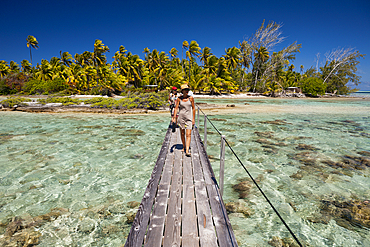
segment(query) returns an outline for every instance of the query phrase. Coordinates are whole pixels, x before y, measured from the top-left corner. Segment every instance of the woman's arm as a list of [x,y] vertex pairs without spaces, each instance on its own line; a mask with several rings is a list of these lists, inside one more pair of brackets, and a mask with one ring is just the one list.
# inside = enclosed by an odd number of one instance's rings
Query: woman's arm
[[173,112],[172,122],[176,122],[176,120],[178,109],[180,98],[177,98],[175,105],[174,114]]
[[193,112],[192,110],[193,113],[192,124],[195,125],[195,114],[196,112],[194,99],[191,95],[190,99],[192,106],[192,108]]

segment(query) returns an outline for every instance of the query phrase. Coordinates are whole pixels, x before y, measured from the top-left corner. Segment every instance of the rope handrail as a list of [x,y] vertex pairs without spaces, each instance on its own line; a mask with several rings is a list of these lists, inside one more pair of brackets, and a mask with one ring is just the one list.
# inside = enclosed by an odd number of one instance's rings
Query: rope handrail
[[[225,137],[223,137],[225,141],[225,142],[233,154],[237,159],[241,165],[247,173],[250,178],[253,182],[274,211],[285,226],[298,244],[301,247],[303,246],[293,232],[289,227],[277,210],[273,205],[266,195],[263,191],[249,172],[245,166],[237,155],[232,148],[228,142]],[[202,110],[198,105],[195,106],[201,111],[204,116],[212,126],[218,133],[221,137],[222,135],[222,134],[216,127],[208,117]],[[197,126],[198,128],[200,127],[198,126]]]

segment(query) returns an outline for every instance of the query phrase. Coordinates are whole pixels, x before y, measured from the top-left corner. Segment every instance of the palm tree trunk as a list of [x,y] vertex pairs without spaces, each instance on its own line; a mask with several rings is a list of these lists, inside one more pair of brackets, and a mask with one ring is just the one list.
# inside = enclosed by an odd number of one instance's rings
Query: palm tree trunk
[[31,65],[32,63],[32,59],[31,46],[30,47],[30,55]]
[[257,69],[255,80],[253,92],[254,94],[256,86],[257,82],[258,71]]
[[189,81],[190,84],[190,79],[191,73],[190,75],[191,71],[191,62],[189,57],[189,79],[188,77]]
[[245,72],[245,67],[243,70],[242,83],[243,87],[244,86],[244,82]]
[[183,68],[184,70],[183,66],[184,68],[183,63],[183,49],[185,48],[182,48],[182,57],[181,61],[182,69],[182,74],[183,72]]

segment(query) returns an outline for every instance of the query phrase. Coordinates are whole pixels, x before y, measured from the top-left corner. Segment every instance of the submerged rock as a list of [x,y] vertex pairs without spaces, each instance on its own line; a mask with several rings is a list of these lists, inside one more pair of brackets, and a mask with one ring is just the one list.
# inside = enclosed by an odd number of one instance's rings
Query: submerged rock
[[38,221],[45,221],[49,222],[56,219],[57,218],[63,214],[68,212],[68,209],[62,208],[53,208],[55,209],[51,209],[51,211],[49,213],[42,215],[34,217],[33,220],[37,222]]
[[262,138],[261,139],[257,139],[256,142],[262,144],[272,145],[274,144],[270,141],[266,139]]
[[215,118],[210,119],[213,121],[222,121],[226,122],[228,120],[225,119]]
[[356,127],[360,126],[360,124],[354,121],[350,120],[345,120],[341,122],[347,123],[351,124],[349,125],[358,126]]
[[307,220],[313,223],[315,223],[328,224],[331,219],[332,218],[328,215],[323,215],[320,213],[315,213],[314,215],[307,217]]
[[346,155],[344,156],[343,156],[342,160],[345,164],[349,164],[350,165],[354,168],[359,170],[363,170],[367,168],[365,167],[370,167],[370,158],[354,156],[350,155]]
[[270,131],[262,132],[256,131],[254,132],[257,136],[262,137],[268,138],[272,138],[274,137],[273,133],[275,133]]
[[267,145],[262,145],[262,147],[264,147],[263,151],[267,154],[277,154],[278,152],[278,151],[275,147]]
[[102,227],[102,233],[103,237],[107,237],[111,236],[111,235],[122,231],[120,227],[116,225],[109,225]]
[[34,228],[39,227],[47,222],[51,221],[55,219],[64,213],[68,212],[68,210],[63,208],[53,208],[49,213],[42,215],[34,217],[29,216],[24,216],[23,218],[19,217],[15,217],[10,220],[6,227],[5,233],[1,239],[0,237],[0,246],[27,246],[25,247],[32,246],[38,244],[41,233]]
[[126,222],[128,224],[129,224],[133,223],[136,216],[136,212],[130,212],[126,214],[127,219]]
[[283,247],[284,245],[283,240],[281,238],[274,236],[273,237],[268,243],[270,245],[276,247]]
[[144,158],[144,155],[142,154],[134,154],[136,155],[132,155],[131,158],[134,159],[140,159]]
[[285,143],[281,142],[277,143],[276,143],[273,145],[280,146],[289,146]]
[[135,201],[131,201],[127,203],[127,206],[130,208],[135,208],[139,206],[140,204],[140,202]]
[[271,240],[267,243],[270,245],[276,247],[299,247],[298,243],[292,238],[284,238],[282,239],[276,236],[273,236]]
[[370,166],[370,158],[348,155],[346,155],[342,157],[342,161],[340,162],[336,162],[329,160],[324,160],[320,162],[324,164],[336,169],[339,168],[349,171],[362,170],[368,169]]
[[242,181],[237,184],[233,185],[232,187],[235,191],[239,193],[239,198],[243,199],[247,197],[249,194],[250,190],[252,186],[252,185],[247,179],[243,179]]
[[41,232],[37,231],[33,228],[27,228],[29,229],[24,229],[19,231],[12,236],[6,236],[0,239],[0,245],[6,247],[21,246],[25,247],[37,245],[39,242],[39,238],[42,236]]
[[126,136],[140,136],[145,135],[145,132],[141,130],[137,129],[129,129],[125,130],[122,134],[121,132],[121,135]]
[[292,159],[297,160],[301,162],[306,165],[310,165],[313,166],[316,164],[316,160],[313,156],[312,158],[313,153],[309,152],[299,152],[301,153],[292,154],[288,154],[288,157]]
[[337,224],[350,230],[354,230],[353,227],[361,227],[370,228],[370,200],[358,201],[359,200],[353,201],[355,200],[346,201],[340,202],[342,201],[333,201],[323,200],[321,207],[321,214],[325,216],[331,216],[337,223]]
[[356,152],[359,154],[365,156],[370,157],[370,152],[368,151],[358,151],[360,152]]
[[304,171],[300,170],[295,173],[289,176],[290,178],[299,179],[299,180],[302,179],[303,176],[306,175]]
[[311,145],[305,144],[297,144],[299,145],[295,148],[298,150],[317,150],[319,149]]
[[246,203],[236,202],[229,202],[225,204],[225,207],[228,213],[241,213],[246,217],[248,217],[253,213],[251,209],[248,208],[245,204]]
[[289,123],[284,120],[276,120],[272,121],[263,121],[259,123],[266,124],[281,125],[292,124],[290,123]]

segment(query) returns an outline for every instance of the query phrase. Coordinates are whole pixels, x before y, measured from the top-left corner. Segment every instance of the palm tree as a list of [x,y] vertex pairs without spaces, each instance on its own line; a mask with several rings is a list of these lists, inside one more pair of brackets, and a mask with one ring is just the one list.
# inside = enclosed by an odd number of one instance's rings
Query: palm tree
[[231,72],[231,73],[236,69],[239,64],[240,58],[240,53],[241,53],[239,49],[238,48],[234,46],[235,47],[229,48],[225,51],[226,53],[226,55],[224,55],[228,67]]
[[207,47],[204,47],[202,50],[200,57],[200,61],[203,62],[203,67],[205,67],[207,62],[208,58],[209,57],[214,54],[211,53],[211,48]]
[[198,43],[197,42],[193,40],[193,42],[192,40],[189,46],[189,52],[192,58],[194,56],[200,57],[198,56],[201,54],[200,50],[201,52],[201,48],[200,48]]
[[31,72],[32,69],[31,64],[28,60],[25,59],[21,61],[21,68],[24,73],[28,73]]
[[103,54],[109,51],[109,48],[103,44],[101,40],[95,40],[94,47],[93,57],[94,65],[99,67],[106,64],[106,56]]
[[250,66],[252,59],[251,55],[252,53],[252,47],[247,41],[243,41],[241,44],[239,41],[240,47],[240,52],[241,50],[240,58],[240,62],[242,66],[243,69],[242,84],[244,87],[244,79],[246,72],[246,70],[250,68]]
[[52,66],[47,60],[43,59],[42,58],[41,65],[38,66],[38,70],[35,74],[36,78],[43,81],[51,80],[53,76],[53,68]]
[[2,78],[9,74],[10,74],[11,71],[6,61],[2,60],[0,62],[0,78]]
[[176,48],[172,48],[169,53],[170,53],[171,59],[171,63],[170,61],[171,67],[177,68],[176,69],[180,66],[180,62],[178,57],[177,59],[178,52]]
[[171,52],[169,52],[171,56],[171,60],[173,60],[178,54],[178,53],[177,49],[173,47],[170,51]]
[[69,67],[72,63],[72,59],[73,59],[72,55],[68,52],[63,52],[63,54],[61,50],[60,53],[60,55],[62,63],[67,66]]
[[147,47],[145,48],[144,49],[143,53],[145,53],[145,58],[147,61],[147,58],[150,53],[150,49]]
[[261,46],[256,52],[254,55],[255,59],[255,65],[253,69],[255,70],[255,81],[254,85],[253,92],[255,92],[255,90],[258,78],[258,72],[261,72],[262,68],[262,66],[269,58],[269,53],[265,47]]
[[31,65],[32,63],[32,57],[31,48],[35,48],[36,50],[38,47],[38,42],[34,36],[28,35],[27,40],[26,38],[27,43],[27,47],[29,47],[30,49],[30,55]]
[[20,70],[19,66],[16,62],[12,61],[9,63],[9,67],[12,73],[18,73]]
[[189,59],[189,80],[190,82],[190,77],[191,65],[193,61],[193,56],[199,57],[201,53],[201,49],[196,41],[192,40],[188,48],[189,49],[186,53],[186,57],[190,58]]
[[186,41],[183,41],[182,46],[182,62],[181,60],[182,64],[182,72],[184,71],[184,67],[183,69],[184,65],[183,56],[184,48],[186,50],[189,46],[189,45],[188,41],[184,40]]

